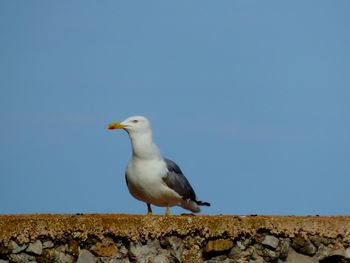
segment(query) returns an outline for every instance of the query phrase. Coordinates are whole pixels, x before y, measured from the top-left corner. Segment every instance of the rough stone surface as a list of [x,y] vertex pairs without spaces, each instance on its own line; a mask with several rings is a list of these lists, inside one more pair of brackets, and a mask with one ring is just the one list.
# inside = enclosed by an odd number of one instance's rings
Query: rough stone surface
[[236,242],[238,243],[236,243],[239,249],[244,250],[246,248],[244,244],[242,242],[238,241]]
[[225,251],[230,249],[233,247],[233,243],[231,240],[223,239],[219,239],[215,240],[209,240],[204,248],[204,252],[206,253],[215,252]]
[[87,250],[84,249],[80,251],[79,256],[77,262],[78,263],[96,263],[96,259],[92,253],[91,253]]
[[168,257],[164,254],[160,254],[155,256],[154,257],[151,261],[154,263],[169,263],[171,262],[169,258],[170,257]]
[[28,247],[28,246],[24,244],[24,245],[19,246],[16,242],[11,240],[10,243],[10,248],[12,251],[12,253],[16,254],[23,251],[24,250]]
[[117,245],[112,241],[114,240],[106,239],[102,242],[99,242],[92,246],[90,249],[96,256],[105,257],[112,257],[116,255],[118,251]]
[[266,235],[262,243],[262,244],[271,248],[276,249],[279,244],[279,239],[275,237],[270,235]]
[[215,263],[219,262],[234,263],[340,263],[350,263],[350,217],[279,217],[257,216],[173,216],[169,217],[157,216],[99,215],[18,215],[14,216],[0,215],[0,263],[22,263],[26,262],[48,263],[52,262],[61,263],[71,263],[76,262],[83,263],[128,263],[139,262],[150,263],[201,262]]
[[40,240],[36,240],[34,243],[30,243],[26,250],[26,252],[32,253],[37,255],[41,255],[42,253],[43,248],[42,243]]
[[297,235],[293,240],[292,245],[293,249],[297,252],[308,255],[313,255],[315,254],[317,250],[315,246],[312,243],[312,242],[305,237],[301,235]]
[[73,256],[66,254],[62,252],[59,252],[58,255],[58,257],[56,257],[57,261],[61,263],[71,263],[75,262],[75,260]]
[[249,263],[264,263],[264,262],[263,258],[259,258],[254,260],[249,260]]
[[60,248],[54,249],[48,248],[50,249],[44,249],[42,254],[40,256],[36,257],[37,262],[40,263],[48,263],[52,262],[67,263],[72,263],[76,261],[74,257],[61,251]]
[[238,260],[238,259],[243,256],[241,255],[243,251],[242,249],[237,246],[235,247],[233,247],[228,254],[228,257],[232,259]]
[[183,260],[184,244],[183,240],[177,237],[173,236],[167,238],[163,241],[162,246],[168,247],[170,248],[170,252],[175,259],[180,262]]
[[344,255],[346,259],[350,259],[350,248],[347,248],[345,251]]
[[161,249],[160,242],[157,240],[150,240],[144,245],[139,243],[133,244],[131,244],[130,249],[130,253],[131,259],[136,261],[137,262],[146,262],[154,260],[157,256],[158,260],[157,258],[158,261],[162,260],[164,255],[163,254],[171,254],[168,251]]
[[54,243],[53,242],[49,240],[50,241],[47,241],[43,242],[43,249],[47,248],[51,248],[54,247]]
[[15,263],[21,263],[36,262],[36,260],[34,256],[23,253],[19,253],[21,254],[11,254],[9,258],[9,261]]
[[173,216],[169,217],[159,216],[121,215],[25,215],[21,216],[15,215],[0,215],[0,240],[7,242],[15,236],[19,244],[28,243],[35,240],[41,235],[51,237],[51,241],[66,236],[68,229],[73,237],[81,239],[87,239],[92,232],[96,237],[101,239],[107,234],[113,234],[116,236],[127,236],[133,240],[138,240],[143,237],[150,236],[157,238],[171,232],[186,236],[196,230],[207,238],[214,237],[221,237],[224,233],[228,236],[233,237],[237,236],[241,233],[245,233],[253,235],[260,229],[265,229],[276,235],[282,234],[286,236],[291,236],[296,235],[301,232],[310,233],[333,239],[340,233],[350,241],[350,217],[282,217],[260,216],[196,216],[192,217],[186,216]]
[[312,258],[305,255],[300,254],[296,253],[292,248],[288,254],[288,255],[287,259],[285,263],[316,263],[316,261],[312,259]]

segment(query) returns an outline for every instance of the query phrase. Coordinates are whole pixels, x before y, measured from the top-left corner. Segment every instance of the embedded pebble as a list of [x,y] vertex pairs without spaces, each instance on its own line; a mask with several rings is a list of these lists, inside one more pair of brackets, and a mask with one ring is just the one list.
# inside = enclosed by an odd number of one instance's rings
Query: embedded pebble
[[20,252],[21,252],[27,248],[27,245],[26,244],[20,245],[19,245],[14,241],[11,240],[10,245],[11,250],[12,248],[12,253],[16,254]]
[[37,255],[41,255],[43,250],[42,242],[39,240],[37,240],[33,243],[29,244],[28,249],[27,247],[26,252],[32,253]]
[[279,243],[279,239],[275,237],[270,235],[266,235],[262,243],[262,244],[271,248],[275,249],[277,248]]
[[350,248],[347,248],[344,253],[344,255],[346,259],[350,259]]
[[204,252],[206,253],[213,252],[225,251],[230,249],[233,247],[233,243],[231,240],[223,239],[219,239],[215,240],[209,240],[204,248]]
[[80,251],[79,256],[77,262],[78,263],[96,263],[96,259],[94,255],[92,253],[85,249],[84,249]]
[[43,249],[47,248],[51,248],[54,247],[54,243],[53,242],[49,240],[50,241],[47,241],[43,242]]

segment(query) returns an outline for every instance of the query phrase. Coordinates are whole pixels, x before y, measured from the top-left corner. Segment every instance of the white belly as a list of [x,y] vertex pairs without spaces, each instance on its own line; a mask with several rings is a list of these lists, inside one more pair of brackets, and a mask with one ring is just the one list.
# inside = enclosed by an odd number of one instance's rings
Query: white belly
[[162,178],[166,173],[167,169],[165,163],[161,160],[131,160],[128,165],[127,170],[127,175],[128,187],[131,194],[137,199],[141,201],[159,206],[168,206],[179,205],[181,201],[181,197],[174,191],[167,186],[164,182]]

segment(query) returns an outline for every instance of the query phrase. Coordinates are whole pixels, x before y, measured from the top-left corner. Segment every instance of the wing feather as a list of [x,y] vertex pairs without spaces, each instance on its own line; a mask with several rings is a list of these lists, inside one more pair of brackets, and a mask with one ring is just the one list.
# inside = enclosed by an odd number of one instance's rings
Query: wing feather
[[168,187],[172,189],[176,192],[185,200],[191,200],[196,202],[196,195],[188,180],[187,179],[183,174],[179,166],[174,162],[170,160],[165,158],[164,160],[167,166],[168,172],[163,178],[163,180],[167,185]]

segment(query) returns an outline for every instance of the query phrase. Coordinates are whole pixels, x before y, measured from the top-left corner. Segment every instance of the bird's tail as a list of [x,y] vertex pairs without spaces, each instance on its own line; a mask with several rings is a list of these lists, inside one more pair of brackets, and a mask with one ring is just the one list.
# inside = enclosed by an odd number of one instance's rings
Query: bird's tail
[[210,203],[206,202],[190,200],[188,201],[183,201],[181,205],[182,207],[195,213],[199,213],[201,210],[199,206],[210,206]]
[[212,205],[208,202],[198,201],[196,201],[197,205],[202,206],[210,206]]

